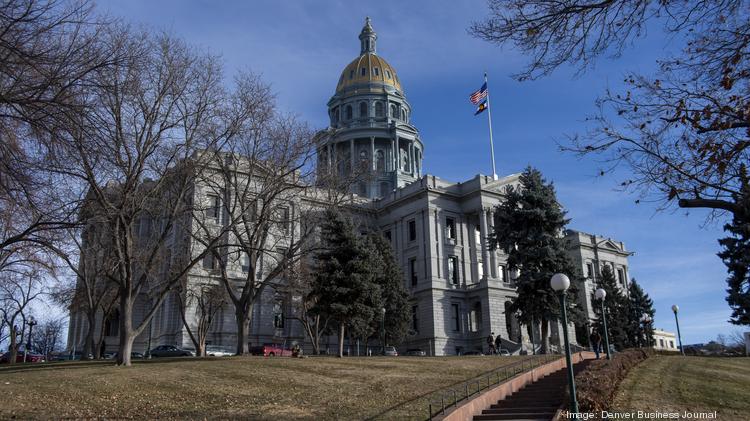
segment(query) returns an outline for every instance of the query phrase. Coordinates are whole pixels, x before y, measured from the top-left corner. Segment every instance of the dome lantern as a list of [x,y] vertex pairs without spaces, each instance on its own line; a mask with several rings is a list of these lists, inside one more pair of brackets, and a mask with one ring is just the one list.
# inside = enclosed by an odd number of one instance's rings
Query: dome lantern
[[372,27],[370,18],[366,17],[365,24],[359,36],[361,43],[361,49],[360,56],[368,53],[376,54],[376,42],[377,36]]

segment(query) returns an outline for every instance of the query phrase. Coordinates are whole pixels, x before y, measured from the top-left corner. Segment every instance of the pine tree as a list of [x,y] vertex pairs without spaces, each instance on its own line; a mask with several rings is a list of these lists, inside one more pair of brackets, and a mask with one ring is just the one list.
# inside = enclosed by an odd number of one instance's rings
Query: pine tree
[[750,325],[750,183],[743,167],[742,182],[743,186],[741,194],[735,196],[740,211],[735,212],[731,223],[725,225],[724,230],[730,233],[729,237],[719,240],[720,245],[724,247],[723,251],[717,254],[725,264],[730,275],[727,281],[728,286],[726,299],[733,311],[729,321],[737,325]]
[[373,260],[367,247],[355,232],[351,221],[339,213],[328,210],[326,221],[321,228],[321,241],[322,251],[316,256],[317,269],[311,294],[317,303],[311,310],[312,314],[326,315],[338,323],[339,357],[343,356],[343,343],[347,326],[359,329],[370,324],[375,317],[377,309],[382,308],[380,287],[374,282],[374,269],[371,265]]
[[[610,267],[606,265],[602,269],[601,275],[597,280],[597,288],[602,288],[606,293],[604,304],[605,309],[608,335],[610,345],[614,345],[616,349],[621,350],[630,347],[630,343],[627,332],[628,322],[629,301],[618,286],[614,275]],[[594,324],[595,328],[600,331],[603,339],[604,337],[601,309],[601,303],[592,292],[591,300],[597,320]]]
[[404,278],[400,267],[394,257],[390,245],[380,233],[373,233],[368,238],[376,254],[377,260],[375,281],[380,287],[383,305],[386,310],[385,317],[386,343],[401,343],[408,331],[411,317],[409,305],[409,296],[404,286]]
[[634,347],[651,346],[653,335],[653,325],[650,323],[646,325],[641,320],[644,314],[648,315],[653,319],[655,312],[652,301],[649,296],[640,286],[635,279],[632,279],[629,287],[628,301],[629,299],[628,314],[627,333],[629,346]]
[[549,344],[548,334],[550,321],[556,321],[560,316],[559,299],[550,286],[550,279],[554,273],[565,273],[572,281],[567,293],[569,322],[582,321],[583,315],[576,303],[577,290],[583,279],[566,252],[566,243],[562,236],[565,226],[570,221],[564,217],[566,213],[557,201],[553,184],[545,181],[538,170],[528,167],[520,177],[520,189],[509,185],[505,191],[505,201],[496,208],[494,233],[490,235],[491,246],[501,248],[508,256],[508,268],[513,269],[520,268],[520,275],[516,282],[518,295],[511,304],[509,312],[519,312],[519,321],[529,325],[533,320],[541,321],[542,339],[542,352],[548,352]]

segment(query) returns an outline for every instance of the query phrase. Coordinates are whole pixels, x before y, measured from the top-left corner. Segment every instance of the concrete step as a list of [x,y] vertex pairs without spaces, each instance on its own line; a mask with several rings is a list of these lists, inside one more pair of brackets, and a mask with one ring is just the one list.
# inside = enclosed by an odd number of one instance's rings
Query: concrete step
[[540,412],[518,413],[504,414],[498,413],[480,414],[483,415],[491,415],[493,420],[501,420],[522,419],[526,418],[543,419],[549,420],[554,416],[555,412],[553,411],[551,412]]
[[498,413],[528,412],[532,412],[537,410],[547,412],[552,411],[554,412],[559,407],[558,405],[525,407],[502,407],[496,404],[491,406],[484,411],[498,411]]

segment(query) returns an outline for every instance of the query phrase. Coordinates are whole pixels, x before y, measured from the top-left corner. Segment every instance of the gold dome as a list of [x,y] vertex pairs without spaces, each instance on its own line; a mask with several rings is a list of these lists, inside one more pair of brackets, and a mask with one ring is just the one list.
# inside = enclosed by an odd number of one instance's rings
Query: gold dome
[[374,53],[366,53],[361,55],[346,66],[341,75],[336,90],[336,94],[341,93],[348,88],[357,85],[366,85],[371,84],[369,89],[381,87],[380,85],[393,87],[397,91],[402,92],[402,88],[397,75],[393,67],[384,59]]

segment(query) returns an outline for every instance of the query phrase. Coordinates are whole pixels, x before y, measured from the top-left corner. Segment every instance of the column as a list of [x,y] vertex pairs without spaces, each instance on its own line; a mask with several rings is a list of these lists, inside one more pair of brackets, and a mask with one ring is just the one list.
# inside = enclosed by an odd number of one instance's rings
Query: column
[[409,144],[409,159],[410,167],[409,167],[411,176],[412,175],[413,177],[415,174],[414,155],[415,155],[414,150],[414,144],[412,140]]
[[481,254],[483,265],[483,273],[480,275],[486,278],[489,277],[489,261],[488,257],[487,236],[487,212],[483,207],[480,214],[480,232]]
[[354,139],[350,139],[349,143],[350,147],[350,171],[353,173],[355,166],[355,158],[354,143]]
[[[496,279],[500,276],[497,272],[498,268],[497,261],[497,254],[496,250],[489,250],[490,260],[490,266],[491,264],[490,270],[491,276]],[[488,211],[489,225],[489,236],[494,232],[494,211]]]
[[333,174],[335,173],[335,164],[333,161],[333,144],[328,144],[327,149],[329,168],[330,173]]
[[391,157],[392,171],[395,171],[394,172],[398,170],[398,145],[395,137],[391,140],[392,146],[392,152]]
[[370,155],[371,163],[371,167],[372,171],[376,171],[376,167],[375,146],[375,139],[374,137],[370,137],[371,143],[371,151]]

